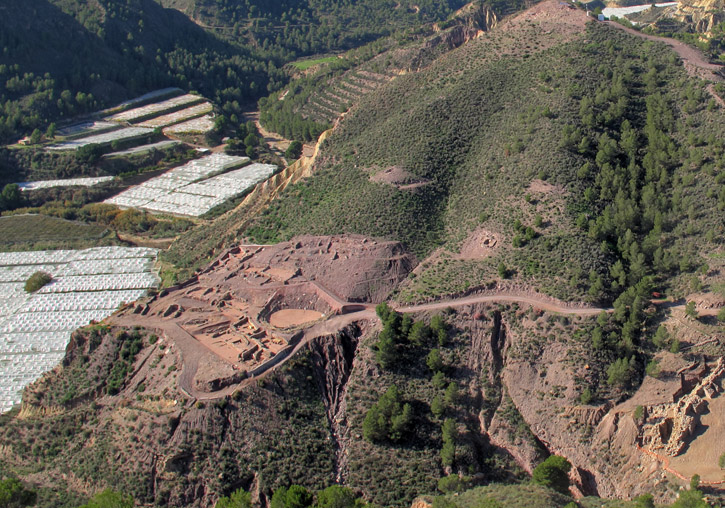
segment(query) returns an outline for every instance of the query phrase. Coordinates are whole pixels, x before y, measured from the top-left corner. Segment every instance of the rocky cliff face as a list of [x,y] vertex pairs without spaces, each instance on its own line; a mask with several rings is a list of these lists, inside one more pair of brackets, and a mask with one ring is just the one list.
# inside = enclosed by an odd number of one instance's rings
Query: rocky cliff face
[[[160,338],[152,343],[147,338],[119,392],[112,396],[103,388],[114,352],[119,346],[119,330],[109,329],[91,337],[89,329],[76,333],[64,365],[28,389],[21,415],[0,427],[0,446],[5,451],[0,459],[3,471],[15,471],[31,483],[61,492],[67,489],[88,496],[107,487],[132,494],[137,501],[149,505],[196,507],[213,506],[217,498],[239,487],[250,489],[262,504],[278,486],[300,483],[316,489],[333,484],[338,469],[336,439],[345,431],[343,397],[347,378],[361,329],[352,325],[333,335],[316,338],[283,367],[230,396],[202,401],[189,398],[178,390],[177,377],[182,362],[174,345]],[[31,441],[37,445],[33,456],[27,453]]]
[[684,0],[679,2],[674,17],[692,26],[695,31],[709,36],[715,26],[725,20],[725,0]]
[[[434,30],[441,33],[440,40],[446,43],[449,49],[453,49],[478,36],[482,33],[490,30],[498,24],[499,18],[490,6],[481,2],[476,1],[466,5],[453,14],[448,21],[440,23],[434,24]],[[439,39],[435,38],[428,44],[435,44]]]

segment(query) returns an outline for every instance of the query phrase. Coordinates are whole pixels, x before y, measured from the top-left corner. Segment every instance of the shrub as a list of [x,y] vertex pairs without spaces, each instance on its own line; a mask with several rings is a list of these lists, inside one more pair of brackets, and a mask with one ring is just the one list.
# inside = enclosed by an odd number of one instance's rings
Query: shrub
[[38,271],[30,276],[25,283],[24,288],[26,292],[31,293],[38,291],[41,288],[52,281],[52,276],[46,272]]
[[10,478],[0,481],[0,507],[19,508],[34,505],[37,497],[36,493],[30,490],[26,489],[20,481],[14,478]]
[[229,495],[221,498],[216,502],[215,508],[251,508],[252,505],[251,500],[251,495],[247,492],[240,488]]
[[303,147],[301,141],[292,141],[289,146],[285,152],[285,158],[290,160],[295,159],[299,159],[302,153]]
[[89,500],[89,502],[81,507],[79,508],[134,508],[134,500],[130,495],[126,495],[107,489],[99,493]]
[[555,455],[549,457],[536,467],[533,472],[532,477],[534,483],[550,488],[564,494],[568,494],[570,483],[568,473],[571,469],[571,463],[563,457]]

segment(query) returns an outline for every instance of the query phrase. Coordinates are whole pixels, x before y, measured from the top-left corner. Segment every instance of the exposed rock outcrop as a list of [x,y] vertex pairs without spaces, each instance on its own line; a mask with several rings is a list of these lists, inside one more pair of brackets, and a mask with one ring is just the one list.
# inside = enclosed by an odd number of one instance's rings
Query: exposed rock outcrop
[[674,16],[675,18],[691,26],[694,31],[710,36],[715,26],[725,20],[725,1],[721,0],[686,0],[679,2]]
[[642,427],[640,440],[642,445],[652,451],[670,456],[676,456],[685,448],[692,437],[699,422],[699,416],[708,410],[708,401],[719,394],[722,390],[721,381],[725,373],[725,361],[721,356],[714,367],[691,391],[672,403],[645,407],[644,423]]

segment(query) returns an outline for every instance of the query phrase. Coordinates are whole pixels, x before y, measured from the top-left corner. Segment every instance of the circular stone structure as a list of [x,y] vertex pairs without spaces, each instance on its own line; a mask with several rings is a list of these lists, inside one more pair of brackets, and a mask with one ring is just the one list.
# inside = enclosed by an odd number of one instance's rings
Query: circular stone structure
[[300,309],[282,309],[271,314],[269,318],[269,324],[278,328],[286,328],[300,326],[317,320],[323,317],[325,315],[319,311]]

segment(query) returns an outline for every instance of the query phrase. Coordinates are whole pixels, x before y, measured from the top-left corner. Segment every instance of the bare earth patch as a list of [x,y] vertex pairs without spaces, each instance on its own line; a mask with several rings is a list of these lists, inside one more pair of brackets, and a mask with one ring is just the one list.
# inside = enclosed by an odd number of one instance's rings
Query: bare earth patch
[[708,412],[700,417],[700,422],[695,431],[695,438],[689,445],[684,453],[670,459],[670,466],[688,479],[698,473],[704,482],[717,482],[723,480],[723,471],[718,465],[718,460],[721,454],[725,453],[725,403],[725,397],[719,396],[710,400],[708,404]]
[[320,312],[312,310],[298,309],[284,309],[273,313],[269,319],[269,323],[273,326],[279,328],[286,328],[300,326],[313,322],[325,316]]
[[431,181],[424,179],[418,178],[413,175],[403,168],[399,166],[393,166],[373,174],[370,178],[371,182],[391,184],[401,190],[408,190],[428,185]]
[[554,194],[559,196],[563,196],[566,194],[566,190],[563,187],[555,185],[540,179],[534,179],[530,184],[527,190],[532,193]]
[[499,234],[480,228],[473,231],[464,242],[460,251],[459,259],[483,259],[488,257],[496,251],[501,242],[501,238]]

